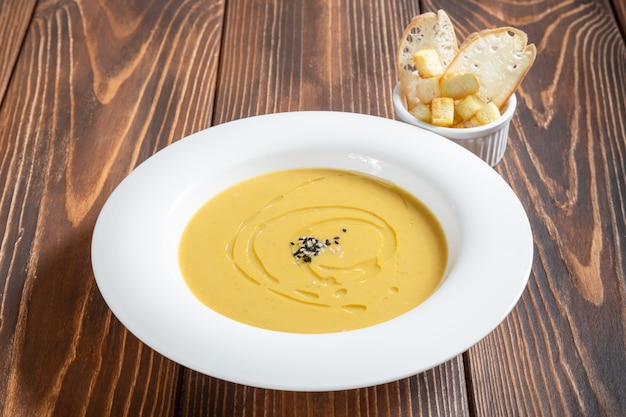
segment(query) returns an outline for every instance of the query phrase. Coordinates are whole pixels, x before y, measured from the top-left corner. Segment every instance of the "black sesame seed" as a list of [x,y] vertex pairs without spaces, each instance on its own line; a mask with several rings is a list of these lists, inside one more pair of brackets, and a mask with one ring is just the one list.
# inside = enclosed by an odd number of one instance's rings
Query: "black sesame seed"
[[[339,245],[340,236],[336,236],[322,240],[320,240],[312,236],[304,236],[299,238],[298,239],[298,248],[296,251],[292,251],[293,256],[297,259],[307,263],[311,262],[313,257],[319,256],[326,249],[324,248],[332,245],[332,244]],[[348,229],[342,228],[343,233]],[[293,241],[290,245],[295,245]]]

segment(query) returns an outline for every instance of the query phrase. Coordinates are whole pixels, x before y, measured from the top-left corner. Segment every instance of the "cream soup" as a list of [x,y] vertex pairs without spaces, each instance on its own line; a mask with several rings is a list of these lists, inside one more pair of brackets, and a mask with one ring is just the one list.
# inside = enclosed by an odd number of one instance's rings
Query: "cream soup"
[[410,194],[397,187],[368,176],[345,171],[325,169],[303,169],[276,172],[256,177],[235,185],[212,198],[197,211],[184,230],[179,247],[179,261],[182,274],[193,294],[203,303],[218,313],[240,322],[271,330],[300,333],[326,333],[362,328],[386,321],[413,309],[433,293],[443,275],[447,260],[447,243],[441,226],[430,210]]

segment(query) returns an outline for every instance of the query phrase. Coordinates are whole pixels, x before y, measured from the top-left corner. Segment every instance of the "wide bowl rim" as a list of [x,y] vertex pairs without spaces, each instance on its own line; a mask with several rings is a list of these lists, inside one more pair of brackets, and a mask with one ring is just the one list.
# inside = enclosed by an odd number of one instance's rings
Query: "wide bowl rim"
[[[251,117],[212,127],[175,142],[146,160],[119,184],[102,208],[95,225],[92,242],[92,265],[98,289],[116,317],[137,337],[154,350],[188,368],[224,380],[257,387],[295,391],[328,391],[364,387],[397,380],[430,369],[462,353],[492,331],[510,313],[526,286],[532,263],[533,245],[530,225],[522,205],[511,188],[492,168],[470,152],[433,133],[382,117],[340,112],[290,112]],[[458,223],[458,250],[446,279],[433,296],[408,313],[379,325],[353,331],[316,335],[282,333],[256,328],[226,319],[201,304],[186,288],[177,267],[175,253],[181,228],[201,203],[224,187],[249,176],[295,165],[339,166],[404,183],[398,185],[441,206],[436,211]]]

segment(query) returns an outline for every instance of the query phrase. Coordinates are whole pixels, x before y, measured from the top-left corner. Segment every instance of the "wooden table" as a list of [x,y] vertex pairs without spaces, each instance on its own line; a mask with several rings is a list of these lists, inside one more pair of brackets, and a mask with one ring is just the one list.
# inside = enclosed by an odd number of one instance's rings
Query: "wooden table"
[[[624,1],[594,0],[557,1],[397,0],[184,0],[120,1],[4,0],[0,2],[0,411],[2,416],[484,416],[617,416],[626,414],[626,86],[626,7]],[[154,352],[129,333],[112,314],[97,289],[90,263],[90,242],[97,215],[110,193],[135,166],[165,146],[203,128],[254,115],[299,110],[331,110],[362,113],[394,118],[390,95],[396,79],[393,55],[403,28],[415,14],[442,8],[449,12],[460,38],[483,28],[510,25],[524,29],[539,50],[536,63],[518,91],[519,104],[511,126],[507,154],[495,170],[512,186],[528,213],[534,233],[535,257],[528,287],[514,310],[495,331],[467,352],[425,373],[380,386],[339,392],[301,393],[266,390],[230,383],[193,372]]]

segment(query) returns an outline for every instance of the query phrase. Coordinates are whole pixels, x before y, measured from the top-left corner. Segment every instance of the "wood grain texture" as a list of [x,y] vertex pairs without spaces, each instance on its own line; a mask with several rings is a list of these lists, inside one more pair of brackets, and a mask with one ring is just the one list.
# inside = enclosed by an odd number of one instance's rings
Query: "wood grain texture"
[[224,6],[222,2],[166,1],[137,2],[41,1],[30,26],[0,114],[0,217],[2,244],[0,251],[0,358],[0,414],[4,416],[136,415],[169,416],[175,412],[181,368],[143,345],[114,318],[96,288],[90,264],[90,239],[96,216],[111,191],[132,168],[166,144],[209,125],[215,87]]
[[619,0],[610,0],[610,6],[614,12],[616,17],[617,23],[620,29],[623,39],[626,39],[626,2]]
[[[432,416],[619,416],[626,410],[626,205],[626,61],[623,2],[605,0],[535,1],[428,0],[424,1],[346,0],[159,0],[126,2],[121,0],[39,0],[31,20],[28,16],[36,2],[0,1],[0,82],[2,102],[0,118],[0,416]],[[258,114],[300,110],[350,111],[394,118],[390,91],[396,80],[393,58],[400,33],[421,4],[423,11],[447,9],[461,37],[487,27],[511,25],[524,29],[538,48],[537,62],[518,91],[518,107],[511,127],[507,153],[497,169],[521,199],[534,229],[535,258],[529,285],[513,311],[495,331],[463,355],[416,376],[370,388],[322,393],[300,393],[259,389],[218,380],[184,368],[159,355],[138,340],[112,315],[95,285],[90,263],[90,241],[96,216],[112,189],[140,162],[172,142],[208,126]]]
[[182,393],[180,416],[219,416],[284,417],[295,416],[302,417],[335,416],[349,417],[360,416],[385,417],[407,416],[468,416],[468,411],[463,373],[463,364],[460,356],[438,367],[415,376],[387,384],[362,389],[326,392],[297,392],[266,390],[225,382],[190,371],[185,377]]
[[[223,62],[216,106],[215,124],[248,116],[276,112],[304,110],[331,110],[363,113],[392,118],[391,91],[395,82],[395,49],[406,22],[419,11],[415,9],[416,4],[409,2],[327,0],[303,1],[278,1],[273,3],[256,0],[229,3],[224,42]],[[240,22],[248,22],[243,27]]]
[[426,7],[446,9],[465,35],[482,27],[512,25],[525,30],[538,49],[537,61],[518,92],[518,106],[510,134],[507,154],[497,169],[511,185],[527,209],[535,237],[535,258],[530,283],[519,304],[501,326],[469,352],[468,363],[470,371],[474,414],[483,416],[619,416],[626,410],[626,295],[624,246],[626,242],[626,168],[624,164],[626,129],[626,52],[623,39],[606,2],[582,1],[500,2],[487,8],[482,1],[436,1]]
[[36,0],[5,0],[0,2],[0,106],[1,104],[17,58],[34,9],[36,4]]

